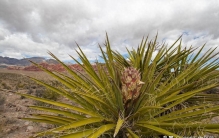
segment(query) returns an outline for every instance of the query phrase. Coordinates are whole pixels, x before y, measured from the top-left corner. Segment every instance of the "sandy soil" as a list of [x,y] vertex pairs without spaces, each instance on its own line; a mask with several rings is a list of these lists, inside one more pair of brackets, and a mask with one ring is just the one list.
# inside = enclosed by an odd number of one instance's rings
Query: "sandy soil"
[[[0,93],[3,95],[1,96],[7,97],[5,102],[3,106],[1,107],[0,116],[0,122],[1,126],[0,131],[0,138],[27,138],[31,136],[36,132],[47,129],[51,127],[46,124],[42,124],[36,123],[33,122],[20,119],[18,118],[28,117],[28,113],[29,114],[34,112],[35,114],[37,112],[30,109],[26,107],[29,105],[33,105],[34,103],[32,100],[24,98],[25,99],[21,99],[21,96],[20,96],[9,91],[5,90],[4,93],[2,90]],[[18,92],[26,93],[26,91],[20,91]]]
[[36,104],[35,103],[35,101],[19,96],[13,92],[28,93],[28,85],[31,85],[31,87],[38,87],[34,82],[30,80],[27,77],[21,75],[26,75],[37,78],[41,78],[43,80],[50,80],[51,77],[47,74],[43,72],[38,72],[20,71],[8,70],[4,69],[0,69],[0,81],[1,85],[0,90],[0,96],[5,98],[3,99],[5,99],[3,104],[0,104],[0,138],[27,138],[31,136],[36,132],[37,132],[51,128],[53,126],[42,123],[36,123],[29,121],[20,119],[18,118],[28,117],[28,115],[32,113],[36,113],[37,112],[33,110],[28,108],[27,106]]

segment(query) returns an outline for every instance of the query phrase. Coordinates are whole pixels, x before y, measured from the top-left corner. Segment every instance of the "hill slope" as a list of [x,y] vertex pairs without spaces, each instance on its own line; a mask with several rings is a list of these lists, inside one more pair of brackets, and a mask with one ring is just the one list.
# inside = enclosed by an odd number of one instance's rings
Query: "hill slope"
[[28,61],[30,60],[37,63],[45,62],[49,64],[55,64],[59,63],[55,60],[51,59],[46,59],[42,57],[34,57],[22,59],[18,59],[14,58],[4,57],[0,56],[0,65],[11,65],[24,66],[28,66],[32,64]]

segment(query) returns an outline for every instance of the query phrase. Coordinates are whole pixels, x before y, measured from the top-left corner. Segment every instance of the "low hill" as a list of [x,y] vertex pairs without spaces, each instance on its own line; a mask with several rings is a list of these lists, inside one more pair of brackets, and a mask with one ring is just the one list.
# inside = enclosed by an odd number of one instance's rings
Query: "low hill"
[[42,63],[42,62],[50,64],[57,64],[58,62],[56,60],[52,59],[46,59],[42,57],[35,57],[20,59],[5,57],[0,56],[0,67],[1,65],[4,66],[10,65],[23,66],[28,66],[32,64],[28,61],[30,60],[37,63]]

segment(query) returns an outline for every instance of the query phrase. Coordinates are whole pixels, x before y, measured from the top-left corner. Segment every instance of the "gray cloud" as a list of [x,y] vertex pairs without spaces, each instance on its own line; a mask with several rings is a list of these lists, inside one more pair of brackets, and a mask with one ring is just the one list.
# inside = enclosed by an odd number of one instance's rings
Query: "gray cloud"
[[215,46],[219,44],[219,30],[218,26],[219,22],[219,2],[216,0],[209,1],[205,0],[186,2],[182,0],[176,1],[171,0],[165,1],[160,0],[156,1],[123,1],[100,1],[94,0],[90,1],[80,0],[82,1],[62,0],[37,0],[33,1],[25,0],[14,0],[16,1],[0,0],[0,56],[6,56],[20,58],[27,56],[47,56],[47,50],[51,51],[63,60],[69,60],[68,54],[75,56],[74,49],[77,49],[75,41],[80,45],[85,52],[89,55],[90,59],[94,59],[99,53],[97,49],[99,43],[102,45],[105,39],[105,32],[107,32],[111,41],[113,48],[125,54],[124,47],[134,47],[138,45],[143,37],[149,34],[152,39],[159,31],[159,41],[166,41],[169,43],[173,42],[179,36],[184,33],[183,42],[186,45],[201,45],[206,42],[208,42],[208,46]]

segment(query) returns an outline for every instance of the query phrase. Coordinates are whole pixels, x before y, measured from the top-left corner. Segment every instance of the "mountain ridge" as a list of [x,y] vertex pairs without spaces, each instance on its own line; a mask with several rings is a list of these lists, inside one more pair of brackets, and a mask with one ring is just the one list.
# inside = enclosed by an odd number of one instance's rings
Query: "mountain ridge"
[[58,62],[56,60],[52,59],[47,59],[43,57],[34,57],[19,59],[7,57],[4,57],[0,56],[0,65],[6,65],[4,66],[8,65],[11,66],[9,65],[23,66],[27,66],[31,65],[31,62],[28,60],[34,61],[32,62],[40,63],[44,62],[50,64],[58,64]]

